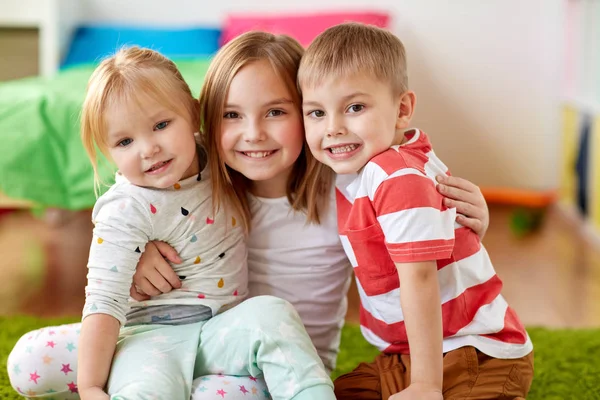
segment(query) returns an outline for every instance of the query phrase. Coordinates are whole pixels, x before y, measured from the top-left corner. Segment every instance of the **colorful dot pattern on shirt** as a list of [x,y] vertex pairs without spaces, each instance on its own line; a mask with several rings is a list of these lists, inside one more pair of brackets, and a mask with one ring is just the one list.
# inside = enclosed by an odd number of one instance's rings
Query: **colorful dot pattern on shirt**
[[[180,207],[182,215],[191,218],[195,216],[190,215],[189,210],[184,207]],[[217,288],[222,288],[225,286],[225,282],[223,278],[220,278],[217,283]],[[150,203],[149,208],[152,214],[156,214],[158,210],[154,205]],[[198,241],[197,235],[193,234],[190,239],[190,243],[194,243]],[[206,223],[210,225],[214,224],[214,219],[210,217],[206,217]],[[194,264],[199,264],[202,262],[202,258],[198,256],[194,259]],[[231,222],[233,227],[235,227],[237,223],[235,217],[231,217]],[[173,186],[175,190],[181,190],[181,185],[177,183]],[[197,297],[202,299],[205,298],[205,294],[199,294]],[[223,252],[217,257],[221,258],[225,257],[225,253]],[[138,246],[134,252],[140,253],[141,252]],[[238,292],[236,289],[233,294],[234,296],[238,296]],[[112,268],[113,272],[117,272],[116,266]],[[100,244],[102,239],[98,238]]]
[[[98,271],[105,270],[101,278],[107,278],[107,288],[101,288],[96,276],[88,276],[88,282],[95,282],[86,293],[88,300],[84,314],[102,312],[112,306],[106,301],[115,300],[102,298],[102,293],[111,293],[111,282],[121,278],[130,265],[121,267],[115,260],[118,253],[112,253],[112,247],[122,247],[127,242],[134,252],[141,255],[149,236],[173,245],[183,261],[173,265],[178,276],[185,276],[189,279],[182,279],[181,295],[174,291],[175,298],[191,298],[206,299],[215,312],[225,306],[229,307],[236,302],[235,298],[248,294],[244,279],[238,279],[246,263],[241,261],[243,252],[235,246],[236,240],[221,241],[222,234],[230,237],[232,231],[230,227],[236,228],[234,235],[242,234],[237,228],[237,217],[223,213],[213,214],[210,202],[206,202],[206,190],[198,197],[198,182],[183,181],[173,185],[171,194],[162,195],[158,194],[139,192],[142,188],[125,186],[122,190],[114,189],[113,195],[118,196],[112,204],[111,214],[95,214],[93,218],[99,221],[99,230],[95,234],[95,245],[102,244],[104,249],[101,254],[115,254],[115,258],[108,257],[101,262],[107,262]],[[113,227],[108,221],[123,222],[140,229],[130,236],[127,229],[121,231],[124,236],[115,236],[102,230]],[[225,257],[229,254],[228,260],[235,266],[233,270],[227,266],[219,273]],[[103,209],[103,204],[110,205],[112,198],[108,197],[105,203],[99,203],[98,213]],[[162,298],[155,298],[150,305],[161,305]],[[116,307],[117,312],[122,311],[120,302]],[[209,278],[202,278],[205,270]],[[122,216],[115,218],[120,212]]]

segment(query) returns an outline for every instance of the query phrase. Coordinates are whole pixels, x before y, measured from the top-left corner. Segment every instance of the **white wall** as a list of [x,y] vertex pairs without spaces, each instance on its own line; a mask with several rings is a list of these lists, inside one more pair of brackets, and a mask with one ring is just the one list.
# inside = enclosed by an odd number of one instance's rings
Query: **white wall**
[[482,185],[507,186],[542,189],[557,187],[560,134],[560,114],[562,50],[562,2],[558,0],[534,0],[472,1],[448,2],[420,0],[419,7],[402,7],[395,20],[395,31],[406,42],[409,59],[409,76],[418,96],[417,118],[418,125],[431,132],[438,153],[454,173],[470,178]]
[[57,1],[56,14],[58,29],[57,35],[58,39],[58,52],[60,60],[66,55],[73,35],[76,28],[80,25],[80,21],[86,12],[85,2],[81,0],[54,0]]
[[88,0],[87,20],[91,22],[106,22],[161,26],[179,26],[196,24],[219,25],[228,12],[264,12],[366,9],[388,10],[393,15],[393,30],[404,42],[408,51],[410,84],[419,97],[415,124],[431,134],[438,154],[450,167],[454,174],[469,178],[481,185],[544,189],[557,187],[560,134],[559,108],[562,58],[563,0],[453,0],[327,0],[308,0],[292,6],[278,0],[254,0],[204,1],[170,0],[167,5],[161,0]]
[[75,29],[79,24],[84,11],[83,4],[80,0],[45,0],[43,4],[45,15],[42,21],[40,33],[41,69],[42,74],[48,76],[56,73],[59,66],[67,51]]

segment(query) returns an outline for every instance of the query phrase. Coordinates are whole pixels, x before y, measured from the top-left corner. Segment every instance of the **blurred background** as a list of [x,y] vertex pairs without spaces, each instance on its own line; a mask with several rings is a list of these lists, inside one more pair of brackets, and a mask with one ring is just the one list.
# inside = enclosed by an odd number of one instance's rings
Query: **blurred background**
[[[78,117],[87,79],[97,61],[126,43],[156,48],[177,62],[196,95],[211,57],[225,41],[248,29],[260,29],[293,35],[305,45],[325,28],[350,19],[387,27],[400,37],[408,51],[410,87],[419,95],[415,125],[430,133],[436,152],[456,175],[472,180],[482,188],[490,207],[491,225],[484,242],[505,285],[505,295],[527,326],[574,327],[600,326],[600,0],[459,0],[451,1],[433,0],[306,0],[302,2],[227,0],[212,2],[176,0],[0,0],[0,315],[29,313],[42,316],[79,315],[83,304],[87,256],[91,235],[90,209],[94,202],[92,172],[79,140]],[[348,319],[357,320],[354,288]]]

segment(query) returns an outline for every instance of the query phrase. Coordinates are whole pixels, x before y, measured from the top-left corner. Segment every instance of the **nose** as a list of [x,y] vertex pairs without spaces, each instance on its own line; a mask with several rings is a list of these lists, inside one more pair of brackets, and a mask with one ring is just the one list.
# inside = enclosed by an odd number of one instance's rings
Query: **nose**
[[342,118],[335,116],[330,116],[327,121],[326,136],[331,137],[339,136],[347,134],[346,126],[344,126]]
[[251,122],[247,125],[243,136],[245,141],[249,143],[257,143],[266,139],[266,134],[264,130],[262,124],[258,122]]
[[147,159],[151,158],[155,155],[160,151],[160,147],[158,143],[156,141],[149,139],[145,139],[141,145],[141,149],[140,154],[142,158]]

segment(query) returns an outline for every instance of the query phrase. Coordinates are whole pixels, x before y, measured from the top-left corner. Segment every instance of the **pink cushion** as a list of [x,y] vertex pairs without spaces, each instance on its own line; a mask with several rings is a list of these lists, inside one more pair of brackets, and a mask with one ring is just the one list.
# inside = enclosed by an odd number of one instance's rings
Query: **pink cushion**
[[386,28],[390,18],[389,14],[381,12],[343,12],[338,13],[323,13],[288,15],[229,15],[226,20],[221,39],[222,45],[241,34],[253,30],[257,30],[269,32],[276,34],[286,34],[295,38],[305,47],[319,34],[328,28],[341,23],[351,21],[364,23]]

